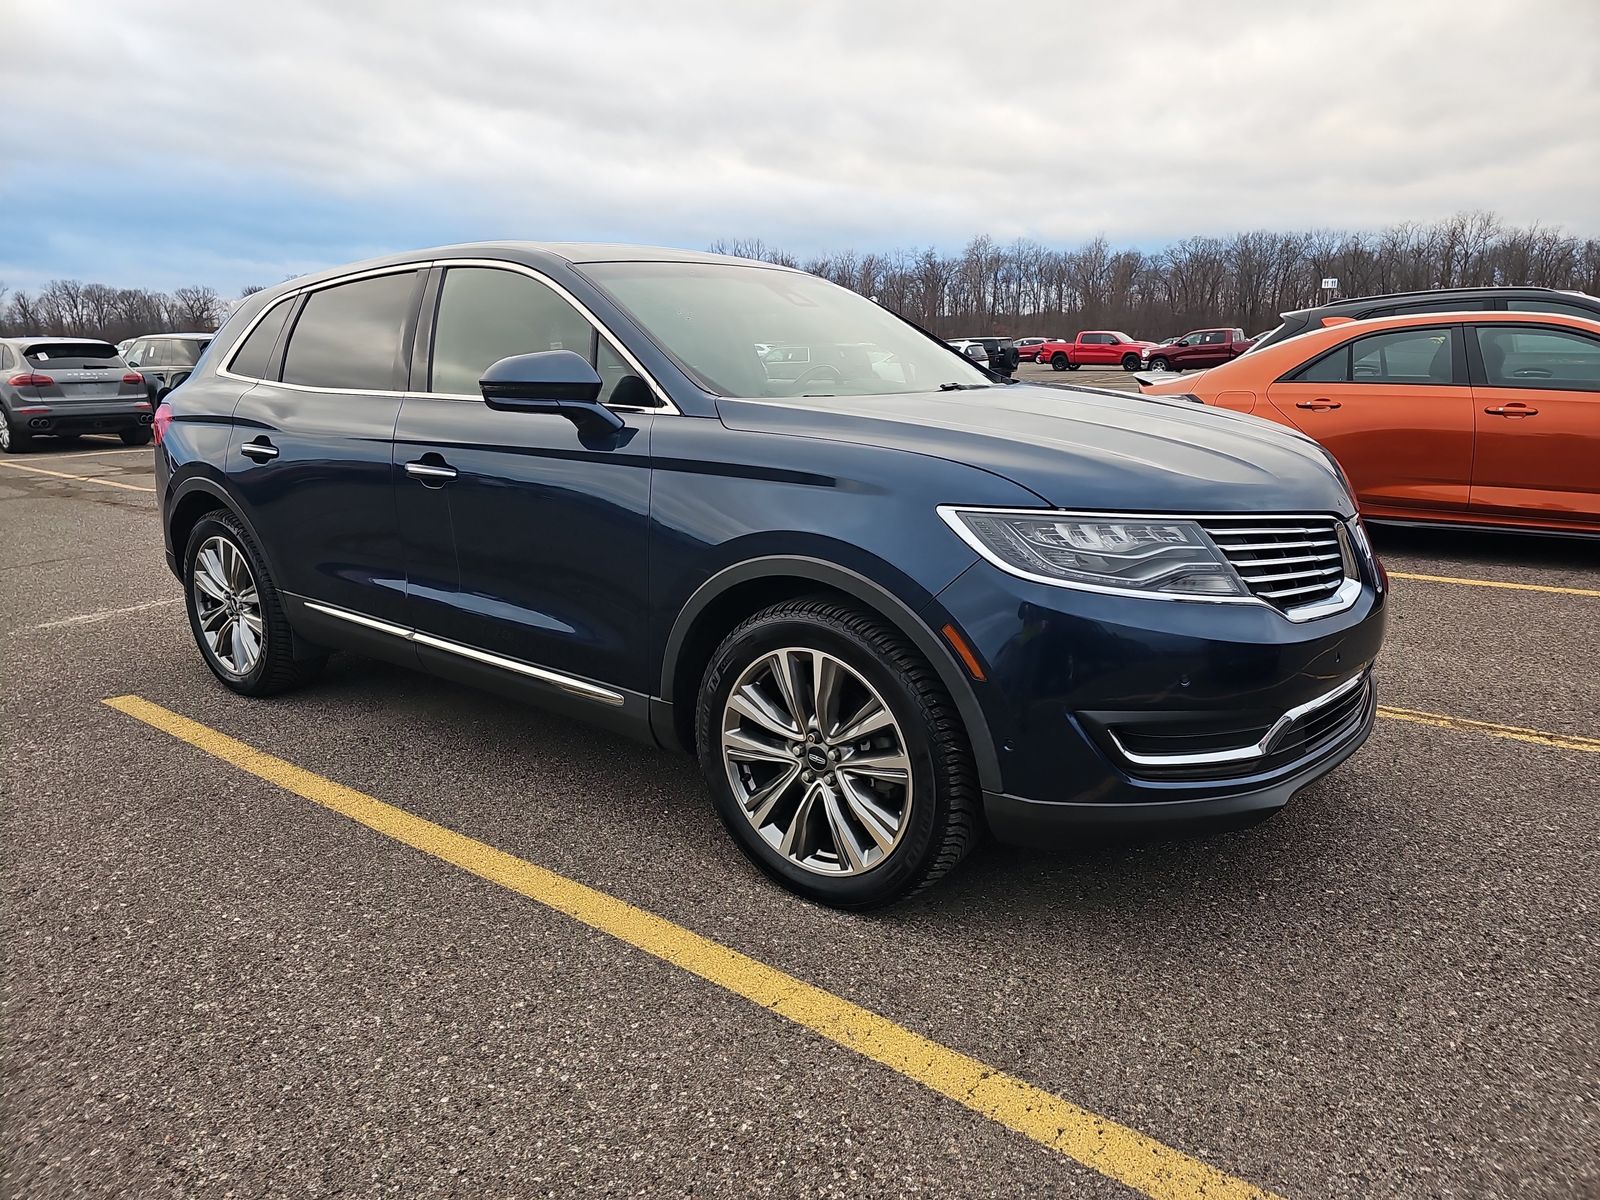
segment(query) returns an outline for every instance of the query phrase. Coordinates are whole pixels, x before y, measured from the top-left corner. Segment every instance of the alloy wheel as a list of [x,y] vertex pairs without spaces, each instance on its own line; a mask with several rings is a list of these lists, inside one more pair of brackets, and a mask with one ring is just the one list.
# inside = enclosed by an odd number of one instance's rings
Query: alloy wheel
[[221,536],[212,536],[202,543],[193,563],[191,587],[199,628],[213,657],[230,673],[237,676],[248,676],[260,660],[263,646],[263,630],[260,598],[255,578],[243,553],[235,543]]
[[837,877],[860,875],[880,865],[897,847],[907,829],[913,801],[911,764],[903,732],[878,691],[842,659],[812,648],[787,647],[763,655],[746,668],[727,695],[721,726],[721,752],[729,784],[743,814],[764,841],[792,864],[809,871]]

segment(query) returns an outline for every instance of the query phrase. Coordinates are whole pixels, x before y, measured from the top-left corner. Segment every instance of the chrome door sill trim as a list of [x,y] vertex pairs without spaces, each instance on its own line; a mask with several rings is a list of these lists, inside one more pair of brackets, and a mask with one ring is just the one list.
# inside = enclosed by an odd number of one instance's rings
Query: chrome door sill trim
[[397,625],[359,613],[301,597],[301,602],[308,608],[319,613],[488,665],[526,676],[589,700],[620,707],[625,699],[621,693],[575,677]]

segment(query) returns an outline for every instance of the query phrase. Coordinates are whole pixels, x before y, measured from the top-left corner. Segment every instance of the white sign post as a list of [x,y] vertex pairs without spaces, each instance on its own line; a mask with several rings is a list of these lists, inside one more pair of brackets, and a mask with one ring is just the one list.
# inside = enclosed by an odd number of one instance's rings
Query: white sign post
[[1339,280],[1335,277],[1326,277],[1321,280],[1321,289],[1330,292],[1338,290]]

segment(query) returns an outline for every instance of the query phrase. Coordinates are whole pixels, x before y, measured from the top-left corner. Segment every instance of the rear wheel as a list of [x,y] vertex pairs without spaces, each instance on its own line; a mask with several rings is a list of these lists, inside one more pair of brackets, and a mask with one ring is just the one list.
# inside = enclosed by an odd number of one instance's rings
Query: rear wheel
[[32,436],[27,430],[14,422],[14,417],[0,408],[0,452],[11,453],[25,453],[32,447]]
[[119,436],[124,444],[130,446],[140,446],[148,444],[152,439],[152,432],[148,425],[122,430]]
[[280,597],[257,547],[242,523],[229,512],[223,511],[202,518],[190,533],[185,554],[186,604],[193,634],[207,664],[221,682],[234,691],[251,696],[271,695],[302,685],[318,675],[327,656],[295,658],[293,638]]
[[1062,371],[1068,369],[1070,365],[1068,358],[1064,353],[1058,352],[1051,356],[1050,363],[1053,370],[1058,371]]
[[696,716],[698,754],[721,820],[748,857],[770,878],[802,896],[842,909],[866,909],[894,902],[936,881],[958,863],[978,838],[978,793],[966,731],[933,668],[899,633],[879,619],[825,595],[781,603],[755,615],[736,628],[715,652],[701,685]]
[[1137,370],[1140,364],[1140,360],[1137,354],[1129,353],[1122,356],[1121,363],[1124,370],[1129,372]]

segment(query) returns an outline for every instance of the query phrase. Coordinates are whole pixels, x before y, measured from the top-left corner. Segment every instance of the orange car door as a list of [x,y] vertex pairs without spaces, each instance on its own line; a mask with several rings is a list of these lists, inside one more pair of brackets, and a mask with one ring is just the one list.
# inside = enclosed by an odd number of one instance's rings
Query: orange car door
[[1267,396],[1278,419],[1301,430],[1331,451],[1350,479],[1362,508],[1399,515],[1405,510],[1467,509],[1473,457],[1474,407],[1460,326],[1439,324],[1367,335],[1341,344],[1270,385]]
[[1476,342],[1469,345],[1475,402],[1476,452],[1470,497],[1472,510],[1487,514],[1594,522],[1600,518],[1600,339],[1586,331],[1555,325],[1483,325],[1475,327]]

